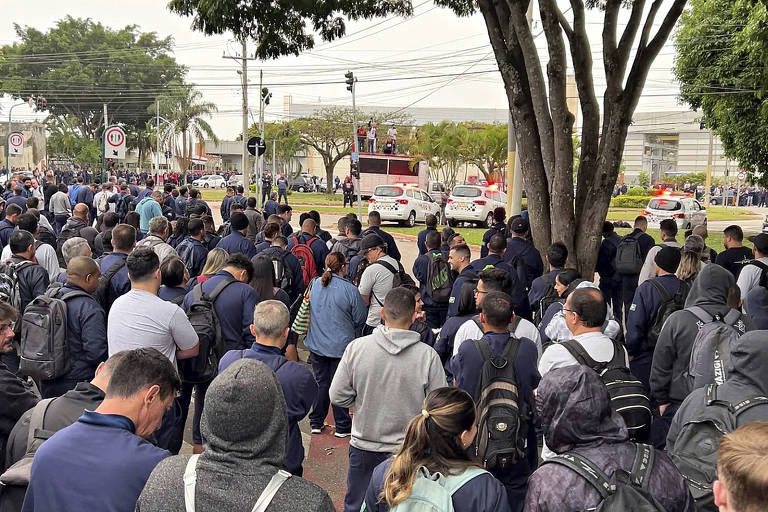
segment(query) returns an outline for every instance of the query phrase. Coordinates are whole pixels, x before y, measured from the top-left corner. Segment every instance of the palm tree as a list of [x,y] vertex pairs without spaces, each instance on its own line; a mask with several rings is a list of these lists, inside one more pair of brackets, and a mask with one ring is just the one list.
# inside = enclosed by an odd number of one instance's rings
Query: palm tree
[[[191,85],[185,84],[174,84],[169,86],[169,91],[158,98],[161,115],[171,124],[166,131],[166,137],[181,136],[181,148],[177,148],[175,152],[184,176],[184,182],[191,164],[192,156],[193,139],[203,140],[207,137],[218,144],[218,139],[209,124],[204,118],[209,117],[218,110],[214,103],[202,101],[202,93]],[[154,111],[154,104],[149,110]]]

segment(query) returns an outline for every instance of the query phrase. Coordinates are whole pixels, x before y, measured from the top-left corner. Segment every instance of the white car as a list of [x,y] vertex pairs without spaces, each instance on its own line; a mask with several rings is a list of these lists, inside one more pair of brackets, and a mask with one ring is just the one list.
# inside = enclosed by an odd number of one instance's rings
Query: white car
[[224,188],[227,186],[227,183],[222,176],[218,175],[203,175],[198,179],[193,181],[193,186],[197,187],[208,188],[217,188],[215,187]]
[[483,186],[469,185],[457,185],[451,192],[445,208],[445,216],[449,226],[455,227],[461,222],[473,223],[490,228],[493,224],[493,212],[496,207],[506,207],[506,194],[498,190],[496,185]]
[[373,196],[369,200],[368,212],[378,211],[382,220],[391,221],[397,221],[406,226],[413,227],[417,221],[424,222],[427,214],[432,214],[439,217],[440,213],[440,206],[430,196],[427,192],[411,185],[380,185],[375,188]]
[[649,202],[643,214],[648,220],[649,227],[658,228],[662,220],[667,219],[674,219],[679,229],[684,230],[691,229],[698,225],[707,223],[707,211],[698,201],[690,197],[662,195],[652,198]]

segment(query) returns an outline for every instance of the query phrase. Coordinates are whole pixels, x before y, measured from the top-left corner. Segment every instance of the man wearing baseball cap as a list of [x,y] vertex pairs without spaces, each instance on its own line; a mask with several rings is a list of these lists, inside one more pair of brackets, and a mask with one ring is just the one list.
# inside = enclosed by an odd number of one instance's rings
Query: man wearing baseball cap
[[760,234],[748,237],[748,239],[753,245],[754,259],[746,264],[744,266],[739,274],[737,284],[740,290],[743,303],[743,309],[747,312],[748,306],[748,295],[750,291],[761,284],[761,281],[766,284],[763,280],[763,276],[768,276],[768,234],[760,233]]
[[511,219],[509,233],[510,237],[504,257],[504,261],[517,271],[519,280],[525,285],[526,293],[531,288],[532,281],[543,274],[543,265],[540,253],[528,239],[527,236],[530,228],[528,220],[520,216]]

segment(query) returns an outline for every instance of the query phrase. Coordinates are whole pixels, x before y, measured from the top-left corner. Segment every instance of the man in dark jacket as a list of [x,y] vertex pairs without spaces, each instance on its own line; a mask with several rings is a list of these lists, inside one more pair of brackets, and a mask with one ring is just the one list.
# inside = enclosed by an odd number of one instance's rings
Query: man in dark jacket
[[[271,173],[265,169],[262,174],[261,179],[261,203],[263,207],[266,203],[268,198],[272,199],[271,197],[273,193],[271,192],[273,180]],[[277,197],[275,193],[275,198]]]
[[140,201],[146,197],[150,197],[154,191],[153,188],[155,184],[153,179],[147,179],[145,182],[145,188],[140,191],[137,197],[139,201]]
[[[659,406],[661,417],[652,424],[651,441],[656,446],[664,446],[670,422],[680,405],[691,391],[689,384],[686,378],[693,343],[701,326],[701,320],[692,312],[687,309],[693,306],[699,306],[709,314],[724,317],[730,309],[727,303],[730,288],[736,287],[735,279],[731,273],[717,264],[709,264],[703,268],[693,283],[685,303],[686,309],[675,312],[666,321],[659,336],[653,356],[650,378],[651,397]],[[741,333],[751,330],[746,317],[742,315],[734,327]]]
[[32,234],[22,229],[13,233],[10,239],[10,245],[12,256],[9,262],[15,269],[18,281],[20,302],[20,311],[24,311],[29,303],[35,298],[45,292],[49,284],[49,276],[47,271],[35,261],[35,240]]
[[4,246],[8,245],[11,236],[16,229],[16,222],[18,218],[23,212],[20,206],[8,204],[5,209],[5,218],[0,223],[0,245]]
[[230,207],[233,201],[234,191],[233,187],[227,187],[225,196],[222,200],[220,206],[220,212],[223,222],[228,222],[230,219]]
[[73,209],[72,216],[67,220],[58,237],[57,255],[59,258],[60,265],[64,268],[65,264],[61,250],[63,243],[70,238],[77,237],[81,237],[87,240],[92,249],[94,248],[94,240],[98,233],[96,229],[92,227],[88,224],[88,206],[84,204],[76,204]]
[[281,227],[281,234],[289,240],[293,233],[293,229],[290,223],[292,219],[292,207],[286,204],[282,204],[277,206],[277,215],[284,221]]
[[291,276],[291,289],[286,290],[292,303],[305,291],[303,280],[302,270],[298,259],[286,249],[288,243],[285,237],[275,234],[270,246],[259,252],[252,260],[259,258],[279,259],[285,263]]
[[427,285],[430,262],[435,258],[442,258],[442,253],[440,250],[441,239],[440,234],[437,230],[433,230],[426,235],[425,243],[427,251],[415,259],[412,270],[414,276],[420,283],[419,292],[424,304],[423,308],[426,320],[430,327],[436,329],[442,327],[446,319],[448,308],[448,302],[435,302],[430,296],[427,291]]
[[301,227],[302,232],[297,236],[290,237],[288,240],[288,250],[290,251],[295,247],[301,244],[308,245],[312,253],[316,270],[316,275],[320,275],[325,267],[325,259],[329,252],[327,245],[321,239],[315,235],[317,223],[312,219],[305,219]]
[[631,358],[630,367],[632,373],[645,385],[646,390],[650,390],[649,384],[651,365],[655,344],[648,340],[648,336],[656,321],[663,299],[659,286],[671,299],[678,293],[685,294],[689,286],[674,276],[681,259],[681,254],[679,250],[665,245],[655,256],[656,278],[645,281],[638,287],[635,296],[627,314],[626,325],[625,346]]
[[456,274],[449,301],[447,317],[457,316],[461,291],[464,283],[477,278],[477,274],[470,264],[471,254],[469,247],[465,244],[453,246],[450,250],[448,261],[452,269]]
[[23,213],[26,212],[27,208],[26,201],[27,197],[23,195],[22,187],[17,186],[17,187],[13,189],[13,195],[7,201],[8,205],[14,204],[20,207]]
[[107,313],[116,299],[131,290],[131,286],[127,267],[125,263],[127,257],[133,250],[136,243],[136,230],[132,226],[125,224],[121,224],[112,229],[112,241],[113,251],[104,254],[100,264],[101,273],[105,275],[114,269],[116,270],[109,281],[105,301],[104,308]]
[[517,217],[512,220],[510,227],[509,239],[504,257],[505,262],[516,271],[518,277],[524,284],[526,291],[530,289],[534,280],[543,274],[543,265],[540,253],[527,238],[530,227],[528,221],[522,217]]
[[95,261],[86,257],[78,256],[71,260],[67,269],[67,283],[59,289],[56,296],[60,298],[70,294],[77,294],[66,300],[67,312],[67,344],[71,366],[67,373],[55,379],[40,381],[40,388],[43,398],[57,397],[74,388],[80,382],[88,381],[94,377],[96,369],[107,357],[106,315],[102,307],[91,294],[95,293],[99,286],[100,270]]
[[183,186],[179,188],[179,196],[175,200],[176,213],[177,217],[180,216],[187,216],[187,203],[189,196],[189,190],[187,186]]
[[232,214],[230,222],[231,233],[220,240],[216,247],[226,250],[229,254],[240,253],[244,255],[249,259],[256,255],[256,248],[254,244],[246,238],[249,222],[245,214],[241,212],[236,212]]
[[[89,382],[81,382],[73,389],[52,401],[45,412],[44,422],[41,427],[45,432],[54,433],[76,422],[85,410],[96,410],[103,400],[114,368],[117,363],[128,351],[124,351],[116,354],[97,367],[94,378]],[[6,468],[22,459],[27,452],[28,446],[29,427],[32,411],[30,410],[21,416],[14,426],[9,437],[6,451],[8,455],[5,462]],[[0,495],[0,512],[18,512],[21,508],[26,490],[26,486],[7,486]]]
[[624,320],[623,315],[623,305],[621,299],[621,280],[615,269],[615,259],[616,253],[621,237],[615,232],[613,223],[608,221],[604,221],[602,232],[603,240],[600,246],[596,266],[596,270],[600,276],[599,283],[599,287],[612,310],[617,321],[623,325]]
[[318,387],[313,375],[303,364],[287,360],[281,353],[290,330],[290,314],[287,307],[281,301],[268,300],[258,304],[253,311],[253,323],[250,328],[254,338],[253,346],[243,351],[237,350],[226,353],[219,364],[219,371],[223,370],[239,359],[246,358],[259,360],[275,372],[280,382],[285,400],[288,420],[288,439],[285,458],[285,468],[296,476],[302,476],[303,472],[304,449],[298,423],[306,417],[314,402],[318,392]]
[[194,215],[201,217],[204,215],[212,215],[210,207],[200,196],[199,190],[192,188],[189,192],[190,197],[187,201],[186,212],[190,218]]
[[204,226],[202,220],[198,219],[190,219],[188,225],[189,235],[183,240],[179,244],[176,248],[177,253],[184,263],[188,271],[191,279],[200,275],[207,259],[208,249],[204,246],[202,242],[204,235]]
[[[0,401],[3,405],[0,409],[0,468],[7,467],[3,463],[6,451],[6,442],[14,425],[24,412],[33,407],[39,399],[30,386],[7,367],[4,363],[0,360]],[[12,306],[0,301],[0,354],[8,354],[14,351],[12,344],[15,335],[13,327],[18,317],[18,313]]]
[[517,274],[508,263],[504,262],[504,254],[507,244],[506,238],[501,234],[495,234],[491,238],[488,244],[489,254],[485,257],[474,261],[471,265],[477,275],[484,270],[491,268],[502,270],[508,274],[507,285],[509,286],[503,291],[512,297],[515,315],[524,318],[532,318],[531,311],[524,285],[520,280]]
[[555,278],[559,272],[565,268],[568,256],[568,248],[561,242],[556,242],[548,246],[545,257],[549,267],[548,273],[534,279],[531,285],[528,295],[528,300],[532,311],[537,311],[539,307],[539,302],[546,295],[552,295],[557,293],[554,289]]
[[482,239],[480,255],[482,259],[487,256],[489,252],[488,244],[493,236],[497,234],[502,234],[506,239],[506,211],[504,207],[496,207],[493,212],[493,226],[485,232]]
[[392,235],[386,232],[381,229],[381,218],[380,213],[376,211],[371,211],[368,216],[368,228],[362,233],[361,238],[363,238],[367,235],[373,233],[378,235],[387,245],[387,254],[399,262],[401,258],[401,253],[400,253],[394,238]]
[[[609,397],[604,385],[597,374],[581,365],[572,365],[552,370],[546,374],[538,387],[536,401],[545,441],[548,447],[558,455],[572,453],[586,458],[610,478],[618,470],[631,472],[638,447],[629,441],[627,428],[621,416],[611,410]],[[582,476],[561,464],[545,463],[531,476],[525,501],[525,512],[541,512],[559,510],[594,510],[602,500],[598,491]],[[658,449],[654,454],[654,465],[650,468],[649,491],[658,501],[665,511],[695,512],[695,506],[686,483],[669,457]]]
[[417,236],[417,245],[419,252],[420,256],[424,254],[429,250],[426,245],[426,238],[430,232],[437,232],[437,225],[438,221],[436,216],[432,214],[427,214],[425,218],[425,229],[419,232]]
[[[630,240],[639,246],[641,259],[645,261],[648,253],[655,243],[654,239],[649,235],[646,234],[647,226],[647,219],[643,216],[638,216],[634,222],[634,228],[632,232],[624,236],[622,240]],[[639,272],[636,274],[618,274],[621,279],[621,292],[623,307],[623,312],[625,319],[631,304],[636,290],[638,286]],[[622,312],[614,310],[614,315],[620,317]]]
[[97,215],[96,208],[93,203],[94,195],[97,190],[97,183],[91,183],[90,185],[81,187],[81,188],[78,192],[76,199],[77,203],[87,205],[89,210],[89,226],[94,221]]
[[277,192],[273,192],[269,195],[269,199],[265,202],[263,202],[263,208],[262,208],[265,219],[269,216],[278,214],[278,208],[279,204],[277,202]]
[[[768,352],[765,348],[767,331],[750,331],[739,338],[731,346],[731,361],[734,367],[728,374],[725,382],[717,387],[717,399],[736,404],[744,400],[760,396],[764,397],[768,396]],[[699,417],[706,408],[706,386],[693,391],[680,406],[672,421],[666,440],[666,448],[668,452],[673,449],[681,429],[684,424]],[[757,421],[768,421],[768,405],[759,405],[746,410],[743,414],[738,416],[738,426]]]

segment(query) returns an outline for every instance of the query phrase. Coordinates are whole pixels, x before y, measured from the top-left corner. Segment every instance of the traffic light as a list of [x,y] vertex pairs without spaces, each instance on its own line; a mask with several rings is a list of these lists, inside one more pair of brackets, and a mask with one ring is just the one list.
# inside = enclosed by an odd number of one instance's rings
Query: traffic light
[[261,92],[262,100],[265,105],[269,105],[272,94],[270,93],[268,88],[264,87]]
[[358,179],[360,178],[359,167],[358,162],[354,161],[352,161],[350,166],[351,170],[350,174],[353,178]]
[[349,71],[345,74],[346,82],[348,91],[352,92],[355,80],[353,72]]

